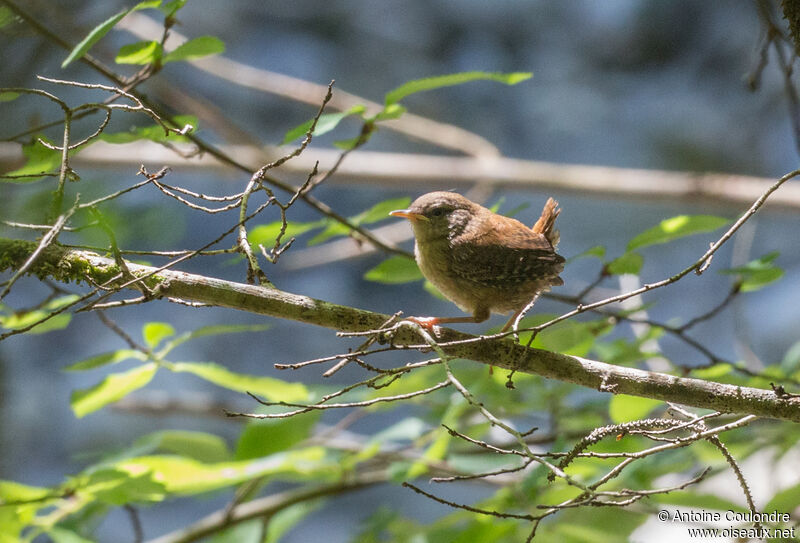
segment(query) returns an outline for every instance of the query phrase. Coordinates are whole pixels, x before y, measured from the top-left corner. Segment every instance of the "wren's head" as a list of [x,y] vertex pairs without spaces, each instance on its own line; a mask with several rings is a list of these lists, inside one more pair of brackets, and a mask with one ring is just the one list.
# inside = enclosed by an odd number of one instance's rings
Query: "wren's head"
[[408,209],[393,211],[389,215],[407,218],[411,223],[417,242],[424,243],[442,239],[452,239],[462,234],[467,227],[471,219],[477,215],[481,215],[488,210],[479,205],[456,193],[440,191],[424,194],[414,201]]

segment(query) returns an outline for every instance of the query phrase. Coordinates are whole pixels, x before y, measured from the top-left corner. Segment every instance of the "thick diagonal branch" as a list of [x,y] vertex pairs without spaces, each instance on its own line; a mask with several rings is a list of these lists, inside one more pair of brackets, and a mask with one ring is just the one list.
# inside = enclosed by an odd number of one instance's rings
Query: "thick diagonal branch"
[[[522,346],[508,339],[487,339],[443,328],[437,340],[446,354],[507,369],[564,381],[606,392],[639,396],[724,412],[753,414],[759,416],[800,422],[800,400],[777,396],[773,391],[725,384],[612,365],[597,361]],[[274,289],[269,289],[204,276],[127,263],[131,274],[160,296],[177,298],[287,319],[344,331],[366,331],[378,328],[388,319],[387,315],[336,304]],[[61,281],[81,281],[87,279],[113,289],[120,275],[115,261],[87,251],[73,250],[59,246],[49,246],[29,268],[29,272],[40,277],[48,276]],[[37,243],[0,238],[0,271],[20,267],[36,249]],[[411,327],[399,327],[391,340],[398,348],[429,348]]]

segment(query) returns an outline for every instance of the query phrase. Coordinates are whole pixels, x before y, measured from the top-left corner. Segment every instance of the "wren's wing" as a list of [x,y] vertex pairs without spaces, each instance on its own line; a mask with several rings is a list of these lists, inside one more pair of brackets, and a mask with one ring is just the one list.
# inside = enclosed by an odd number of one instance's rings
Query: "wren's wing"
[[516,248],[500,245],[484,245],[476,246],[467,243],[455,246],[452,252],[451,270],[457,275],[472,282],[487,286],[520,283],[534,279],[550,279],[550,284],[559,285],[564,283],[558,276],[564,266],[564,258],[549,249],[532,249]]
[[465,279],[488,286],[499,283],[512,283],[528,281],[532,279],[551,279],[550,283],[554,285],[564,284],[558,276],[564,266],[564,258],[555,253],[548,239],[541,233],[532,231],[516,220],[500,216],[494,216],[493,228],[484,229],[481,235],[469,239],[459,238],[453,242],[451,268],[454,273]]

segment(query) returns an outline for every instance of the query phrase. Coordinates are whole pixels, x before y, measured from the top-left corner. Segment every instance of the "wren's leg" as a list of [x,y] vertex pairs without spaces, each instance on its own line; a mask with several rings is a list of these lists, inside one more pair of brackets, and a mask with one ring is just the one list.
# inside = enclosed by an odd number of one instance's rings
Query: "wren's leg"
[[522,311],[522,309],[515,312],[502,328],[500,331],[500,333],[506,332],[513,324]]

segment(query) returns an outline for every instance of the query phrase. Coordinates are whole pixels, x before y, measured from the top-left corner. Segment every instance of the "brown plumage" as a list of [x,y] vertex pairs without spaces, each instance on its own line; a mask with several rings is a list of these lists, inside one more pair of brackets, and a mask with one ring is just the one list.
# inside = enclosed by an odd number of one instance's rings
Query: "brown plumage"
[[563,281],[558,275],[564,268],[564,258],[554,252],[559,239],[559,232],[555,228],[555,221],[560,212],[556,201],[549,198],[539,219],[531,229],[515,219],[498,215],[458,194],[449,192],[432,192],[419,197],[407,210],[392,211],[391,215],[409,219],[415,234],[415,256],[423,275],[437,287],[444,295],[473,317],[437,318],[414,318],[418,322],[427,326],[451,322],[482,322],[489,318],[491,312],[504,313],[510,311],[515,312],[503,329],[507,329],[526,305],[551,286],[562,285]]

